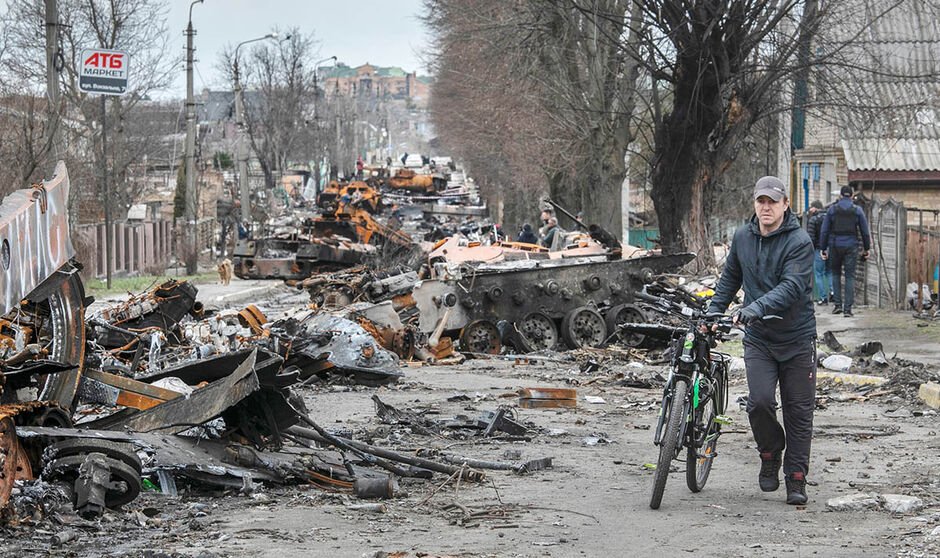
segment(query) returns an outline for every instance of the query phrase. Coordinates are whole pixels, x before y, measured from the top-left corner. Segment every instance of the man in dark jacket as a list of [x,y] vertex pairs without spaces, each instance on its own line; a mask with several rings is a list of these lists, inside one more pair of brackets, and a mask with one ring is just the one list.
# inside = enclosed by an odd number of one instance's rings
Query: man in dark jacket
[[[858,236],[861,236],[863,247],[863,258],[868,258],[871,242],[868,223],[863,211],[852,202],[853,189],[849,186],[843,186],[840,192],[842,197],[829,208],[823,221],[820,238],[820,245],[823,250],[821,255],[823,259],[830,259],[833,285],[833,314],[841,313],[846,317],[853,317],[852,306],[854,302],[855,279],[858,256]],[[842,287],[842,273],[844,269],[845,274],[844,297]]]
[[807,232],[813,243],[815,253],[814,260],[814,284],[817,303],[823,305],[827,304],[830,297],[831,287],[831,273],[828,262],[822,258],[822,247],[820,243],[820,238],[822,225],[825,215],[822,203],[818,200],[814,200],[811,204],[809,211],[809,217],[807,225]]
[[[769,176],[758,179],[753,193],[755,214],[747,225],[737,229],[718,285],[709,307],[709,312],[725,312],[738,290],[744,286],[744,306],[734,314],[735,322],[747,326],[744,341],[744,356],[749,390],[747,412],[762,463],[758,479],[761,490],[768,492],[778,489],[782,451],[787,449],[783,464],[789,505],[806,503],[805,478],[808,471],[815,401],[816,355],[816,325],[812,299],[813,244],[790,210],[786,187],[778,178]],[[775,394],[779,381],[784,427],[777,421]]]
[[519,233],[517,237],[517,241],[523,243],[536,244],[539,240],[532,229],[531,224],[525,223]]

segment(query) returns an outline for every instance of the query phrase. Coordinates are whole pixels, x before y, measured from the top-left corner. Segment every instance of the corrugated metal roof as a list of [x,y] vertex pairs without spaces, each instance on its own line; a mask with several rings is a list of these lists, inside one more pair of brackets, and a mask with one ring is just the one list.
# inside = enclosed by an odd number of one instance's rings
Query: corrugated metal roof
[[848,169],[852,171],[872,170],[891,171],[933,171],[940,170],[940,139],[896,139],[874,138],[843,139],[842,144]]
[[922,170],[940,170],[940,23],[940,4],[932,0],[909,0],[888,4],[878,0],[855,0],[841,5],[847,15],[831,30],[836,42],[851,40],[844,50],[846,59],[854,63],[847,106],[839,118],[844,152],[849,170],[917,171]]

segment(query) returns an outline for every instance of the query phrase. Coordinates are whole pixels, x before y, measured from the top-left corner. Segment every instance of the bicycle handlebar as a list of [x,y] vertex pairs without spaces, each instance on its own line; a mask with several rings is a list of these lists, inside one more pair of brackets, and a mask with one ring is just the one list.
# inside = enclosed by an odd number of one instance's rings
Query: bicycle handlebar
[[[635,298],[658,306],[661,311],[671,310],[690,320],[698,320],[718,326],[720,331],[728,334],[734,325],[733,320],[733,316],[729,316],[723,313],[707,313],[688,306],[682,305],[668,299],[662,297],[651,295],[645,291],[646,287],[644,286],[643,290],[634,292]],[[758,318],[762,321],[777,320],[783,320],[782,316],[774,314],[769,314]]]

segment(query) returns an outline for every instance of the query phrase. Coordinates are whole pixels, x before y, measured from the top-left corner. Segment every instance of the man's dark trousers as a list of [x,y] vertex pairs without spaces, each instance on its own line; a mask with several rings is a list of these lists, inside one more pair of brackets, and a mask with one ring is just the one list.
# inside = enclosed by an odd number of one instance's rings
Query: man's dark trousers
[[[816,354],[815,339],[808,338],[783,345],[770,346],[760,341],[745,336],[744,345],[744,355],[749,392],[747,410],[753,434],[760,452],[778,453],[786,449],[783,465],[784,473],[788,475],[794,472],[807,473],[811,446],[816,380]],[[783,428],[776,418],[776,388],[779,381],[783,419]]]
[[[833,300],[835,307],[840,308],[845,312],[851,312],[854,301],[855,279],[858,254],[858,245],[854,243],[849,246],[833,246],[830,253],[832,268]],[[845,292],[843,298],[842,285],[842,273],[844,269],[845,275]]]

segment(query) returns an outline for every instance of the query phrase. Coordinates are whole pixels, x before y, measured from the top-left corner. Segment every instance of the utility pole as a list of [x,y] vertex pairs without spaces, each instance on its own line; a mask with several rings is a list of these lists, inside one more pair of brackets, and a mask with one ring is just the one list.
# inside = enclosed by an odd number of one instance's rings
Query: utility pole
[[62,135],[60,129],[59,100],[59,75],[61,55],[57,57],[58,49],[58,11],[57,0],[45,0],[45,11],[46,53],[48,120],[51,132],[51,138],[47,141],[48,153],[52,155],[46,165],[50,172],[54,171],[57,160],[62,157]]
[[195,0],[190,4],[188,25],[186,31],[187,40],[186,55],[186,76],[187,82],[186,115],[185,166],[185,202],[184,221],[187,229],[182,236],[184,244],[184,257],[187,275],[196,274],[198,267],[198,258],[197,197],[195,182],[195,107],[193,77],[193,69],[194,53],[193,38],[195,34],[192,23],[192,9],[195,4],[202,3],[204,0]]
[[323,159],[324,144],[321,140],[319,114],[318,112],[320,95],[318,78],[320,65],[325,62],[331,59],[336,66],[337,57],[334,55],[315,62],[313,75],[314,83],[314,124],[315,128],[314,132],[315,158],[315,188],[317,196],[321,191],[321,167]]
[[236,126],[238,130],[237,149],[237,163],[239,186],[239,193],[241,208],[241,222],[248,225],[251,221],[251,210],[249,176],[248,171],[249,150],[245,117],[244,94],[240,80],[238,54],[240,47],[246,44],[267,39],[277,39],[277,33],[271,33],[265,36],[241,42],[236,46],[233,58],[233,69],[236,122]]

